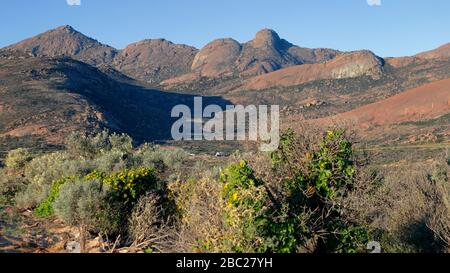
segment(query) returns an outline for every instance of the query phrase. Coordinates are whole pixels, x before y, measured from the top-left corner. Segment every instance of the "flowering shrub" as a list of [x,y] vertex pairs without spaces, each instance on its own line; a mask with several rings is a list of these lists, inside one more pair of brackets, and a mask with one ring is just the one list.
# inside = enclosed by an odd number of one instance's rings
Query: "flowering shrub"
[[[156,182],[156,178],[152,170],[144,168],[133,170],[129,170],[117,173],[107,177],[104,173],[97,171],[93,171],[80,180],[87,182],[94,181],[98,181],[102,184],[107,185],[109,189],[109,198],[114,202],[122,202],[125,204],[123,205],[132,204],[137,201],[140,197],[151,189],[155,187]],[[47,198],[35,209],[35,215],[39,217],[47,217],[54,214],[53,205],[54,201],[57,199],[62,185],[76,181],[77,177],[65,177],[53,182]]]
[[102,181],[105,184],[110,186],[111,190],[111,198],[115,201],[119,201],[131,205],[135,203],[138,199],[149,191],[157,188],[157,179],[155,170],[142,167],[137,169],[127,170],[120,172],[114,174],[104,178]]
[[229,249],[234,252],[266,252],[269,248],[267,240],[265,236],[268,222],[268,196],[262,180],[257,179],[254,173],[246,161],[241,160],[239,164],[234,164],[230,166],[221,173],[220,179],[223,184],[223,198],[226,205],[224,211],[227,224],[229,228],[223,241],[225,249]]

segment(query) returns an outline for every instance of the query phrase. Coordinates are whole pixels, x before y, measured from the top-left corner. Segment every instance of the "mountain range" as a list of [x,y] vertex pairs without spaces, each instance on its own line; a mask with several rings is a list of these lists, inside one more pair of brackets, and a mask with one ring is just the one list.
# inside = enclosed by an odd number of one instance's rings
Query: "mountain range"
[[[259,31],[251,41],[241,43],[231,38],[216,39],[200,49],[186,45],[173,43],[164,39],[150,39],[131,44],[120,50],[104,44],[82,34],[70,26],[62,26],[4,48],[0,52],[0,137],[3,141],[0,150],[18,146],[49,145],[59,145],[67,134],[75,130],[92,131],[108,128],[115,131],[125,132],[142,141],[168,139],[171,125],[170,111],[173,106],[181,103],[190,104],[194,95],[203,95],[207,100],[221,105],[231,103],[254,104],[279,104],[282,108],[282,118],[288,126],[294,127],[299,119],[321,120],[334,117],[340,118],[365,115],[364,120],[378,119],[377,108],[382,107],[396,108],[400,113],[406,108],[421,109],[420,115],[412,115],[406,120],[395,114],[385,115],[382,124],[364,122],[366,132],[369,126],[381,126],[441,118],[450,112],[450,67],[450,44],[412,56],[397,58],[382,58],[367,50],[347,52],[324,48],[312,49],[294,45],[283,39],[273,30],[265,29]],[[369,137],[387,142],[400,139],[411,139],[416,127],[411,126],[400,132],[390,136],[385,129]],[[422,129],[436,135],[436,139],[446,141],[448,137],[448,119],[440,125]],[[434,89],[433,82],[439,82],[439,97],[429,90]],[[410,93],[407,100],[390,98]],[[418,94],[416,88],[423,91]]]

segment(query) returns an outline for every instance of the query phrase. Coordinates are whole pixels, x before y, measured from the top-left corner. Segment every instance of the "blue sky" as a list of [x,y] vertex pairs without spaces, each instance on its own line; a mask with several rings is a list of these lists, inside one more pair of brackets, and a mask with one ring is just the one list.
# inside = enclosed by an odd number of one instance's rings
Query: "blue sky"
[[450,0],[381,0],[381,6],[371,6],[364,0],[222,0],[81,0],[81,6],[70,6],[63,0],[2,0],[0,11],[0,48],[55,27],[68,24],[85,34],[117,48],[122,48],[127,44],[147,38],[165,38],[177,43],[183,43],[199,47],[216,38],[232,37],[242,42],[252,39],[255,33],[262,28],[273,28],[284,38],[297,45],[309,47],[325,47],[346,50],[368,49],[383,57],[410,55],[450,42]]

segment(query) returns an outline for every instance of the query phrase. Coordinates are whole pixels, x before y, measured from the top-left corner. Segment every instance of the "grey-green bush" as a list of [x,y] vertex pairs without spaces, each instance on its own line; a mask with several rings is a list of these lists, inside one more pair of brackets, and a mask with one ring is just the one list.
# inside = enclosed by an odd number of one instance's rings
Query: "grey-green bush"
[[118,233],[122,228],[122,213],[121,204],[112,202],[108,199],[110,191],[107,186],[96,180],[86,182],[81,179],[71,183],[67,183],[61,186],[60,191],[53,205],[56,216],[65,223],[72,226],[78,226],[92,232],[108,234]]
[[18,209],[25,210],[35,208],[39,204],[44,201],[47,197],[50,189],[50,185],[42,185],[33,183],[27,185],[25,190],[18,192],[15,198],[15,202]]
[[53,205],[56,215],[68,225],[77,226],[95,226],[96,221],[105,199],[107,195],[107,191],[99,181],[92,181],[86,182],[79,180],[73,183],[67,183],[61,186],[59,194]]

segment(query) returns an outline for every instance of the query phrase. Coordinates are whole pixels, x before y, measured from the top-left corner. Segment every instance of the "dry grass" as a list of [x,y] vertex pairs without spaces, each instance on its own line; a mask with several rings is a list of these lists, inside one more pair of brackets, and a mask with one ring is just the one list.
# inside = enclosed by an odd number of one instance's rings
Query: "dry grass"
[[450,252],[450,186],[449,182],[450,168],[446,160],[441,159],[433,162],[421,162],[398,166],[390,166],[389,169],[375,171],[367,169],[360,173],[360,178],[355,186],[356,190],[346,200],[346,207],[351,211],[354,218],[370,227],[381,242],[386,252]]
[[179,226],[178,233],[177,251],[184,252],[219,251],[216,249],[204,249],[209,245],[216,245],[218,239],[223,237],[226,227],[223,217],[223,210],[224,206],[221,195],[223,185],[217,182],[214,178],[212,174],[208,174],[197,180],[192,180],[185,182],[177,182],[170,186],[177,196],[177,205],[182,214],[181,222]]
[[129,224],[129,235],[131,242],[129,249],[130,252],[135,252],[141,250],[149,250],[162,253],[172,251],[175,244],[176,233],[174,229],[166,215],[166,209],[161,203],[161,198],[156,194],[152,193],[141,198],[131,214]]

